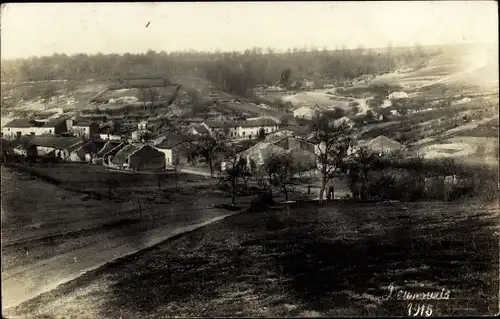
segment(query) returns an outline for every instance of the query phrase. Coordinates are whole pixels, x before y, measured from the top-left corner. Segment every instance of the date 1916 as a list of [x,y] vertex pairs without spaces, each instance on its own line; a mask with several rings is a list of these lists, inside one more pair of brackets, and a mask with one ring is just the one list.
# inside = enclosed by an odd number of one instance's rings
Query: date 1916
[[416,317],[419,316],[424,316],[428,317],[432,316],[434,308],[435,307],[431,304],[419,304],[409,303],[407,306],[408,312],[408,316]]

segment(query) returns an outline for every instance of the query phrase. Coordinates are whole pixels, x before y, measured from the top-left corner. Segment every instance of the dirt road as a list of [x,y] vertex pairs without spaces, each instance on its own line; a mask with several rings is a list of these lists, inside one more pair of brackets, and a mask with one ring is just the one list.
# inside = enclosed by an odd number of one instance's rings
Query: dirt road
[[[10,268],[2,271],[2,308],[6,309],[17,305],[55,288],[61,284],[72,280],[91,270],[98,268],[107,263],[153,246],[174,236],[209,224],[222,219],[233,214],[221,210],[213,214],[218,216],[206,219],[201,217],[188,222],[169,225],[130,236],[127,228],[104,233],[98,233],[85,237],[80,237],[72,240],[72,245],[75,249],[43,259],[43,245],[37,248],[28,255],[20,258],[31,259],[31,263]],[[65,245],[71,244],[66,242]]]

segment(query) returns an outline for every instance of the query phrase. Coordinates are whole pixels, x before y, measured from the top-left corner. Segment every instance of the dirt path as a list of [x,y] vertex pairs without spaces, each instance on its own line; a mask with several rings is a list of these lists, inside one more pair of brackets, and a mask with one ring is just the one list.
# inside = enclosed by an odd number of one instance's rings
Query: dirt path
[[[111,234],[102,233],[94,234],[85,238],[78,238],[74,240],[74,249],[48,258],[41,258],[28,264],[2,271],[2,308],[6,309],[17,305],[55,288],[59,285],[77,278],[86,272],[97,268],[116,259],[130,255],[155,245],[176,235],[196,229],[225,218],[236,213],[221,210],[213,213],[214,217],[206,219],[203,215],[188,222],[178,223],[146,231],[139,234],[130,236],[130,231],[126,229],[116,231]],[[31,256],[36,256],[36,251],[32,251]],[[30,258],[29,254],[24,258]]]

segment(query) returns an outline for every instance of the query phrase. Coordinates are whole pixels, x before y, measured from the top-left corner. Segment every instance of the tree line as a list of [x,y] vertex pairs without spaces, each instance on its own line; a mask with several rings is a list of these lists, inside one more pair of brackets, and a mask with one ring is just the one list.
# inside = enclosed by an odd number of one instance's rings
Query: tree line
[[340,49],[334,51],[313,49],[309,50],[295,48],[279,53],[271,47],[265,50],[258,48],[249,49],[242,52],[199,52],[195,51],[183,52],[158,52],[150,50],[143,54],[78,54],[74,55],[56,54],[49,56],[10,60],[3,60],[1,74],[2,82],[13,82],[82,79],[110,79],[117,80],[128,77],[147,77],[177,75],[191,75],[204,78],[225,91],[244,94],[257,84],[288,83],[294,78],[299,79],[304,78],[347,79],[354,78],[363,74],[375,74],[387,72],[402,67],[422,67],[430,57],[439,53],[436,49],[431,50],[417,46],[412,48],[398,49],[388,48],[376,51],[371,49],[358,48],[354,50]]

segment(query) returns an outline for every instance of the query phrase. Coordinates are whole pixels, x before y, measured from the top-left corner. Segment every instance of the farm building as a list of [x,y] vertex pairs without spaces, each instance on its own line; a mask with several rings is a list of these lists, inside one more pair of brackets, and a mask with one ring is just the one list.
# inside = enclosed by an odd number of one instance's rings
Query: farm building
[[2,133],[4,138],[8,139],[12,139],[28,135],[46,135],[59,134],[67,132],[66,122],[65,119],[53,119],[46,122],[33,120],[23,119],[15,119],[5,125],[2,129]]
[[123,148],[127,145],[129,144],[125,142],[109,141],[103,146],[103,148],[97,152],[94,158],[94,162],[103,164],[108,165],[109,163],[110,158],[111,158]]
[[308,119],[312,119],[315,115],[319,113],[319,111],[317,108],[309,106],[303,106],[298,108],[293,111],[293,116],[296,118]]
[[99,146],[95,142],[91,141],[86,142],[82,141],[78,143],[69,147],[65,150],[70,154],[68,160],[75,162],[86,162],[90,163],[99,151]]
[[83,120],[79,120],[77,121],[73,119],[68,119],[66,122],[67,127],[69,132],[78,137],[87,137],[87,138],[96,136],[99,132],[99,125],[96,123],[91,121]]
[[165,157],[163,153],[148,145],[142,144],[131,144],[124,147],[116,153],[116,155],[109,160],[109,166],[114,168],[138,170],[156,170],[165,168]]
[[377,153],[380,155],[400,151],[404,149],[404,146],[396,141],[381,135],[373,139],[366,144],[366,147],[372,151]]
[[187,163],[188,159],[188,153],[190,144],[191,139],[184,136],[178,135],[170,135],[164,139],[161,143],[155,145],[156,149],[164,154],[165,160],[167,166],[176,165],[181,165]]
[[58,157],[65,160],[69,159],[70,155],[69,149],[77,144],[81,143],[80,139],[73,137],[44,136],[34,136],[29,139],[29,143],[36,145],[38,155],[45,156],[53,156]]
[[17,139],[13,141],[10,141],[9,145],[9,149],[11,150],[13,154],[18,155],[24,156],[28,158],[36,158],[38,155],[37,146],[29,142],[29,140],[23,140]]
[[258,136],[261,129],[263,130],[265,134],[271,133],[276,131],[279,129],[279,125],[275,121],[268,119],[260,119],[256,120],[247,121],[240,123],[236,131],[237,132],[232,132],[237,134],[231,137],[246,137],[253,138]]
[[303,140],[291,137],[283,137],[271,142],[261,142],[246,150],[240,153],[239,156],[246,158],[249,163],[251,159],[258,166],[263,165],[265,160],[270,156],[280,154],[289,153],[293,155],[294,160],[306,164],[314,165],[315,158],[313,153],[314,147],[313,145]]

